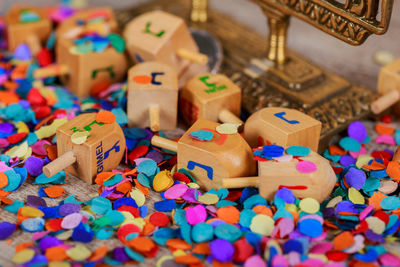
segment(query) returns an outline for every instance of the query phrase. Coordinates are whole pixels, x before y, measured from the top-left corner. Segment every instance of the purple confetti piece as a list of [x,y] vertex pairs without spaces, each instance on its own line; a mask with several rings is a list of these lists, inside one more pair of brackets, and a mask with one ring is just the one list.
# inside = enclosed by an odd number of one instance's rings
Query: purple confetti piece
[[352,165],[356,163],[356,158],[355,160],[352,156],[348,155],[345,155],[340,158],[340,164],[345,167]]
[[353,187],[356,189],[360,189],[364,186],[366,179],[366,175],[364,171],[351,167],[345,175],[345,180],[349,187]]
[[4,122],[5,123],[0,123],[0,132],[5,133],[12,133],[12,132],[14,129],[14,125],[12,123]]
[[70,214],[75,213],[79,213],[81,209],[81,206],[77,204],[71,203],[66,203],[61,206],[60,206],[59,210],[59,214],[64,217]]
[[27,205],[31,207],[37,208],[38,207],[47,207],[47,204],[45,200],[37,196],[33,195],[28,195],[27,198]]
[[351,123],[348,128],[348,136],[353,138],[361,143],[364,141],[367,136],[367,131],[364,125],[360,121],[356,121],[352,123]]
[[25,161],[25,165],[24,165],[30,175],[35,176],[37,176],[41,174],[42,173],[43,165],[43,160],[39,158],[32,156]]
[[149,158],[153,160],[158,164],[163,160],[163,155],[157,151],[154,150],[147,153],[146,158]]
[[45,236],[47,237],[42,238],[39,243],[40,249],[43,251],[47,250],[49,248],[57,246],[63,243],[62,241],[55,237],[49,236]]
[[217,239],[209,243],[211,253],[214,259],[215,259],[223,263],[230,262],[232,261],[232,258],[234,253],[234,249],[233,245],[229,242],[223,239]]
[[16,225],[8,222],[6,221],[0,223],[0,240],[4,240],[8,238],[8,237],[12,235],[16,228]]
[[120,262],[125,262],[130,261],[130,259],[126,253],[125,254],[124,248],[120,247],[116,247],[113,252],[114,258],[116,260]]

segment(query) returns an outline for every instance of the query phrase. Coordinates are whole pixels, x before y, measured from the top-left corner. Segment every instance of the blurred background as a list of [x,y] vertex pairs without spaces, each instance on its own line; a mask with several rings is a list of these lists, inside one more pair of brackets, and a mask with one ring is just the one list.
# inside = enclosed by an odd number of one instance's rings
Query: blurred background
[[[379,36],[374,35],[369,37],[363,45],[354,47],[343,42],[295,18],[291,18],[291,24],[289,28],[288,39],[288,47],[298,52],[307,58],[334,72],[343,76],[353,82],[367,87],[373,90],[376,90],[377,79],[380,67],[374,59],[379,52],[387,52],[395,58],[400,58],[400,5],[397,0],[394,5],[392,16],[391,24],[388,31],[385,35]],[[258,6],[248,0],[209,0],[209,8],[216,9],[233,17],[237,20],[243,23],[255,31],[267,37],[268,29],[266,19]],[[104,0],[34,0],[0,0],[0,11],[3,15],[13,4],[20,3],[28,3],[34,5],[56,5],[60,3],[74,1],[78,4],[85,4],[97,6],[103,6],[107,5],[117,9],[131,8],[144,3],[153,1],[151,0],[114,0],[110,1]]]

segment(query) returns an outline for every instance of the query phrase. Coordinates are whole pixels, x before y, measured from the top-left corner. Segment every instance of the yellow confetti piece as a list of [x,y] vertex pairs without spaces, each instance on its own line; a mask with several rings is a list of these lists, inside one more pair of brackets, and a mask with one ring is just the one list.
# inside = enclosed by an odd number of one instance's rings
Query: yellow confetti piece
[[350,189],[349,187],[348,193],[349,199],[352,203],[357,204],[363,204],[365,203],[365,199],[359,191],[352,187]]
[[157,267],[162,267],[164,262],[169,260],[173,260],[174,258],[173,256],[169,256],[165,255],[167,256],[163,256],[157,261],[156,266]]
[[274,228],[274,220],[270,217],[266,215],[262,214],[256,214],[258,215],[254,216],[251,222],[250,229],[254,232],[265,236],[269,236],[272,232]]
[[165,191],[173,185],[174,181],[172,177],[170,172],[167,170],[163,170],[165,171],[162,171],[157,174],[156,175],[153,180],[153,189],[157,192],[161,192]]
[[274,248],[278,255],[280,255],[282,254],[282,250],[280,244],[275,240],[272,239],[267,242],[267,247],[264,251],[264,259],[269,259],[270,257],[270,248]]
[[198,197],[198,201],[204,204],[209,205],[216,204],[219,200],[218,196],[214,194],[206,193]]
[[298,210],[296,205],[294,204],[285,204],[285,209],[290,212],[293,211],[291,212],[296,212],[296,214]]
[[121,226],[127,224],[132,224],[134,219],[134,216],[129,212],[125,211],[121,211],[122,215],[123,214],[125,218],[123,222],[122,221]]
[[43,217],[44,215],[44,213],[40,210],[36,208],[28,206],[22,206],[19,211],[22,216],[27,217],[32,217],[30,218],[37,217]]
[[5,154],[11,157],[12,158],[16,157],[21,158],[23,158],[28,152],[28,144],[26,140],[25,142],[24,142],[17,146],[15,146],[6,152]]
[[54,262],[50,262],[48,266],[51,267],[67,267],[71,266],[70,263],[63,261],[58,261]]
[[201,187],[196,183],[191,183],[193,182],[187,184],[189,188],[198,189]]
[[72,235],[73,234],[73,230],[72,229],[61,233],[61,234],[56,235],[57,238],[64,241],[69,239]]
[[373,159],[374,158],[369,155],[360,155],[357,159],[356,163],[356,167],[360,169],[363,167],[361,166],[368,165],[369,161]]
[[319,211],[320,207],[320,205],[318,201],[312,198],[305,198],[300,201],[299,206],[301,210],[308,213],[313,214]]
[[335,206],[343,200],[342,196],[338,196],[334,198],[329,201],[326,207],[326,208],[330,208],[337,207]]
[[70,249],[67,250],[66,253],[72,260],[78,261],[82,261],[86,259],[91,255],[91,251],[83,245],[81,244],[79,244],[74,247]]
[[18,129],[17,132],[20,133],[28,133],[30,132],[28,127],[24,122],[20,121],[15,123],[14,124],[17,129]]
[[328,258],[323,254],[316,254],[310,253],[306,255],[309,256],[307,257],[314,259],[319,259],[323,261],[324,263],[328,263]]
[[32,148],[30,147],[28,147],[27,151],[24,156],[21,157],[22,160],[26,160],[28,158],[32,155]]
[[17,264],[22,264],[28,262],[32,259],[35,254],[35,251],[31,249],[26,249],[18,252],[13,256],[12,261]]
[[144,194],[139,189],[135,188],[133,188],[130,193],[131,198],[133,198],[138,206],[140,207],[144,205],[145,203],[146,198]]
[[186,252],[180,249],[179,249],[177,250],[176,250],[172,253],[174,257],[184,256],[188,254],[186,253],[184,253]]
[[234,134],[238,133],[238,128],[239,128],[241,124],[228,123],[224,123],[216,127],[216,131],[221,134]]
[[90,134],[88,131],[81,131],[83,132],[77,131],[79,132],[76,132],[71,135],[71,139],[72,143],[77,144],[79,145],[84,143],[86,141]]
[[51,124],[47,126],[43,126],[35,132],[35,133],[39,139],[47,138],[53,136],[58,128],[59,127],[67,122],[67,118],[64,118],[60,119],[55,119]]
[[369,216],[371,217],[367,217],[365,220],[368,224],[369,229],[371,229],[374,233],[378,234],[382,234],[384,232],[385,228],[386,227],[384,222],[378,218],[373,216]]
[[142,231],[145,225],[146,225],[146,221],[142,218],[135,218],[132,220],[132,224],[136,225],[137,226],[138,226]]

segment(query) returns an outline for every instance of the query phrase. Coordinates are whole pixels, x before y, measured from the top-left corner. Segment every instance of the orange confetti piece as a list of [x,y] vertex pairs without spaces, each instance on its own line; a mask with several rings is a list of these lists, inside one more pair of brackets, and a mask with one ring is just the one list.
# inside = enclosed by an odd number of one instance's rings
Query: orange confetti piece
[[0,91],[0,102],[4,103],[5,105],[14,104],[12,103],[17,103],[19,100],[19,98],[15,93],[11,92],[4,91]]
[[6,174],[4,173],[0,173],[0,188],[2,188],[6,186],[7,186],[8,182],[8,178]]
[[193,248],[192,252],[197,254],[208,255],[212,252],[210,252],[209,244],[207,243],[200,243],[198,244]]
[[223,263],[216,260],[213,260],[213,267],[232,267],[235,265],[231,262]]
[[185,265],[194,264],[200,263],[200,262],[199,258],[198,258],[192,254],[186,254],[188,255],[179,256],[174,258],[174,261],[178,263],[187,264]]
[[380,135],[393,135],[394,133],[394,128],[390,126],[383,124],[376,124],[375,127],[376,132]]
[[116,117],[112,112],[105,110],[101,110],[103,111],[98,112],[96,116],[96,121],[100,123],[110,124],[114,122],[116,118]]
[[228,223],[233,224],[239,223],[238,222],[240,217],[240,213],[236,207],[234,206],[225,206],[227,207],[222,207],[217,210],[217,217],[223,220]]
[[185,241],[181,239],[175,238],[173,239],[169,239],[166,243],[167,246],[171,249],[171,248],[176,249],[187,250],[192,249],[192,245],[189,244]]
[[380,192],[374,192],[372,196],[369,198],[369,202],[368,200],[369,205],[373,205],[375,211],[381,209],[380,202],[381,204],[382,199],[386,197],[387,196]]
[[149,194],[149,188],[146,187],[140,184],[139,182],[135,181],[135,187],[141,191],[145,196],[148,196]]
[[51,198],[55,198],[59,197],[63,195],[65,191],[61,186],[52,186],[45,188],[43,191]]
[[0,190],[0,197],[4,197],[9,195],[12,191],[8,191]]
[[62,261],[68,258],[67,254],[66,253],[66,249],[60,246],[55,246],[57,247],[51,247],[46,250],[45,254],[46,258],[50,261]]
[[329,146],[329,153],[332,155],[338,155],[342,156],[346,154],[346,151],[340,147],[336,145],[333,145]]
[[399,162],[394,161],[390,161],[388,165],[386,171],[386,172],[392,179],[398,183],[400,182],[400,166]]
[[382,170],[386,168],[386,166],[385,165],[378,162],[374,160],[370,165],[363,165],[362,168],[372,170]]
[[92,87],[90,91],[90,95],[95,96],[93,97],[97,97],[101,94],[100,93],[106,90],[110,87],[111,83],[108,81],[103,81],[98,83],[93,86]]
[[345,231],[335,237],[333,241],[333,245],[335,249],[335,250],[339,250],[341,251],[346,249],[350,247],[354,244],[354,238],[352,234],[348,231]]
[[18,252],[23,250],[28,249],[35,247],[35,244],[31,242],[26,242],[18,244],[17,244],[15,248],[15,251]]
[[6,197],[0,197],[1,204],[2,203],[7,205],[11,205],[14,201]]
[[48,156],[50,160],[55,160],[57,157],[57,146],[55,145],[51,145],[46,148],[47,153],[47,157]]
[[141,234],[145,236],[150,234],[151,233],[155,230],[155,225],[154,225],[151,223],[150,223],[149,219],[145,219],[146,224],[145,225],[142,230]]
[[148,83],[152,82],[152,77],[147,75],[139,75],[134,77],[133,76],[133,81],[140,84],[150,84]]
[[98,248],[94,251],[89,259],[89,261],[96,261],[101,259],[104,258],[108,251],[108,246],[104,245],[106,246],[103,246]]
[[263,205],[258,205],[254,206],[252,210],[258,214],[262,214],[272,217],[273,215],[272,210],[270,208]]
[[373,263],[364,262],[360,261],[355,261],[353,262],[352,262],[351,266],[354,267],[377,267],[379,266]]
[[103,185],[104,181],[108,180],[109,178],[115,174],[116,173],[110,172],[102,172],[98,174],[97,175],[95,179],[95,183],[99,185]]
[[136,237],[128,242],[128,245],[132,248],[139,252],[143,252],[144,253],[149,252],[155,247],[155,243],[150,239],[146,237]]

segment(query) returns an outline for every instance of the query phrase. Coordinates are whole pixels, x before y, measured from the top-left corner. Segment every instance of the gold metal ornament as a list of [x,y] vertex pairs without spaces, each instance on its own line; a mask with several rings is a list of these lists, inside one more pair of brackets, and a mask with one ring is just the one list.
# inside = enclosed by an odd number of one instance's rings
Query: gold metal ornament
[[193,22],[206,22],[207,20],[207,10],[208,0],[191,0],[192,2],[191,15],[190,17]]

